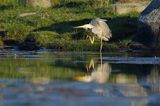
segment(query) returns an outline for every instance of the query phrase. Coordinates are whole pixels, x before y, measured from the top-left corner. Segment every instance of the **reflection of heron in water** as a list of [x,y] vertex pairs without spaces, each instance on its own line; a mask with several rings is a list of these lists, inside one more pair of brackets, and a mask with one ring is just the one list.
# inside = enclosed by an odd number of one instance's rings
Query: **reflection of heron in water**
[[112,69],[111,70],[111,65],[108,63],[106,63],[102,64],[102,57],[100,57],[101,64],[98,64],[95,68],[95,63],[94,59],[91,59],[90,62],[86,67],[87,67],[87,71],[90,70],[91,70],[91,71],[90,75],[80,76],[75,77],[76,80],[86,82],[95,82],[101,84],[103,85],[99,88],[98,89],[94,89],[94,92],[99,93],[97,94],[104,95],[105,93],[105,92],[103,84],[104,84],[108,81],[109,77],[110,74]]
[[95,65],[95,62],[93,65],[93,60],[92,58],[88,67],[88,69],[92,68],[94,69],[92,70],[90,75],[81,76],[77,76],[75,79],[80,81],[89,82],[96,82],[102,84],[106,82],[107,82],[108,78],[109,80],[110,71],[111,73],[111,68],[110,64],[106,63],[105,63],[101,65],[102,64],[97,65],[97,67],[93,68]]

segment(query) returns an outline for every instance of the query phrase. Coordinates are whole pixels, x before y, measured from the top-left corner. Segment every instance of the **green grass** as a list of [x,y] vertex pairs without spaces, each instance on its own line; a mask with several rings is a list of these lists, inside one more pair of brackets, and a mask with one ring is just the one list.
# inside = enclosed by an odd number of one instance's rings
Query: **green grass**
[[[92,50],[95,51],[99,50],[99,42],[97,42],[93,45],[92,46],[86,38],[85,31],[83,30],[79,30],[72,28],[75,26],[84,24],[90,22],[91,19],[99,17],[104,18],[108,20],[107,22],[112,31],[113,35],[112,39],[109,43],[105,43],[104,48],[104,50],[120,49],[118,43],[125,40],[131,41],[130,40],[136,31],[136,24],[137,17],[139,14],[138,13],[134,14],[127,14],[122,16],[118,16],[113,12],[111,7],[109,6],[104,6],[100,8],[98,7],[93,8],[93,6],[87,1],[89,0],[59,0],[61,1],[56,1],[58,6],[54,8],[44,9],[19,6],[15,6],[8,7],[11,5],[9,4],[5,4],[5,8],[1,9],[4,5],[0,4],[0,9],[3,11],[0,11],[0,33],[3,32],[3,36],[1,40],[3,42],[9,41],[13,41],[18,42],[15,44],[24,44],[30,42],[31,42],[42,47],[44,47],[65,50],[77,50],[88,51]],[[37,14],[35,15],[23,17],[19,17],[20,14],[24,13],[28,13],[29,12],[34,12]],[[126,48],[126,42],[121,44],[125,44],[124,48],[125,46]],[[57,3],[59,2],[60,4]]]
[[74,68],[73,66],[77,64],[71,64],[67,67],[63,67],[63,64],[67,64],[65,63],[61,64],[63,63],[51,62],[47,62],[36,60],[38,61],[26,60],[21,60],[5,59],[6,60],[1,59],[0,72],[1,73],[0,78],[33,78],[39,78],[44,77],[50,79],[65,79],[72,80],[75,76],[79,75],[83,75],[85,72],[85,67],[81,68],[83,67]]

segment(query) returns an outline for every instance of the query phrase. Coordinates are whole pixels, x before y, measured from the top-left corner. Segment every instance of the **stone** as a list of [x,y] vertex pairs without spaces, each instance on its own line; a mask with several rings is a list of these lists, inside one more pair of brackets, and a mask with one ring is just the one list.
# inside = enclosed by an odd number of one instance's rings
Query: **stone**
[[138,3],[116,3],[111,6],[113,6],[113,10],[114,10],[116,14],[121,14],[119,15],[123,14],[126,14],[132,12],[141,12],[147,7],[148,3],[149,2],[142,2]]
[[138,42],[148,47],[149,48],[155,48],[160,47],[160,0],[152,0],[152,1],[148,6],[140,15],[138,19],[138,27],[137,34],[134,40],[136,42]]
[[27,5],[34,7],[48,8],[52,7],[52,5],[51,0],[27,0]]

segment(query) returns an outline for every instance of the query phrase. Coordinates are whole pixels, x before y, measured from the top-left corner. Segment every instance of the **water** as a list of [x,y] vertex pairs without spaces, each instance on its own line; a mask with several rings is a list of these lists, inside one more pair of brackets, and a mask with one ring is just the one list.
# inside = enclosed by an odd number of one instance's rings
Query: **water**
[[82,106],[86,106],[90,105],[95,106],[107,105],[112,106],[156,106],[160,105],[160,61],[159,54],[157,53],[151,55],[140,53],[126,53],[122,52],[116,53],[103,53],[102,62],[99,53],[87,52],[58,52],[51,50],[32,51],[28,52],[24,51],[4,50],[0,52],[0,106],[55,106],[76,106],[74,105]]

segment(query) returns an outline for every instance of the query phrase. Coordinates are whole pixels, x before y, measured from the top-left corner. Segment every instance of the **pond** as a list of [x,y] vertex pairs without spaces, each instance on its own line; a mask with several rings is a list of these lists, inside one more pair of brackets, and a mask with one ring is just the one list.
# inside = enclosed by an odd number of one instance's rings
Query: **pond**
[[59,52],[52,50],[26,51],[17,51],[13,49],[6,50],[0,50],[0,105],[3,106],[69,106],[76,106],[74,105],[83,106],[99,106],[103,105],[116,106],[156,106],[160,105],[160,57],[158,52],[154,54],[149,52],[145,54],[141,52],[132,53],[120,52],[115,52],[111,53],[107,52],[103,53],[103,56],[99,56],[99,52]]

